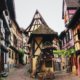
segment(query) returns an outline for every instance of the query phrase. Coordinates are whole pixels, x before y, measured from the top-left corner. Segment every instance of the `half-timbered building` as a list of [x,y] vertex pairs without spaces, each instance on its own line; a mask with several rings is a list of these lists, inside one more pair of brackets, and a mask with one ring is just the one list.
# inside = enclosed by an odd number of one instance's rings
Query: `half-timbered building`
[[0,39],[0,72],[3,72],[8,71],[8,67],[9,69],[8,64],[8,49],[10,45],[10,23],[11,25],[10,20],[9,13],[7,8],[6,1],[4,0],[0,0],[0,30],[1,34]]
[[[68,41],[71,42],[73,41],[74,42],[70,44],[72,45],[73,44],[75,44],[73,31],[72,30],[72,29],[68,27],[71,27],[67,25],[70,24],[71,21],[76,12],[78,8],[79,6],[80,8],[80,0],[63,0],[63,6],[62,15],[62,19],[64,19],[65,25],[65,26],[72,34],[71,33],[72,39]],[[77,66],[76,63],[75,61],[75,65]],[[74,63],[72,66],[74,67]],[[69,44],[68,42],[67,44]],[[73,63],[72,61],[71,63]],[[75,21],[74,22],[75,24]],[[66,36],[66,35],[65,34],[65,36]],[[74,48],[75,48],[75,47],[74,46]],[[65,47],[65,49],[66,49],[66,48]]]
[[[47,24],[44,20],[40,13],[37,11],[36,12],[29,27],[27,28],[28,32],[27,30],[29,37],[28,43],[30,44],[31,48],[31,55],[30,53],[31,57],[31,65],[32,75],[33,75],[37,72],[47,71],[50,70],[52,72],[54,72],[53,61],[54,55],[53,54],[53,50],[56,49],[60,49],[56,46],[58,46],[58,36],[57,32],[53,31]],[[54,41],[54,45],[53,43]]]
[[68,25],[68,29],[69,27],[71,29],[73,33],[74,43],[75,47],[75,51],[77,59],[77,60],[76,64],[77,62],[76,66],[77,64],[76,68],[78,72],[77,73],[80,77],[80,7],[76,12],[75,14]]

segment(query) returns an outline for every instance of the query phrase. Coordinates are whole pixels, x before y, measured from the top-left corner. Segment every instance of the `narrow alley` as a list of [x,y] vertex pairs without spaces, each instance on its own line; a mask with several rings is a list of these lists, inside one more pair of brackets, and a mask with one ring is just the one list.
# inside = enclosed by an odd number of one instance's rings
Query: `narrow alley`
[[0,80],[80,80],[80,0],[0,0]]

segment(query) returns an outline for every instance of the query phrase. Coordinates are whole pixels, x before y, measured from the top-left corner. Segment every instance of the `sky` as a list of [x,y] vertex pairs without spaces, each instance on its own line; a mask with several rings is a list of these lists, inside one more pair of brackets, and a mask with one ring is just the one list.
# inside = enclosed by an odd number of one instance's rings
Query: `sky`
[[44,19],[46,23],[47,23],[49,27],[60,34],[60,32],[64,30],[65,29],[64,25],[64,21],[62,19],[62,1],[64,0],[15,0],[15,5],[16,19],[20,27],[24,28],[25,29],[28,27],[31,22],[33,17],[36,10],[38,10]]

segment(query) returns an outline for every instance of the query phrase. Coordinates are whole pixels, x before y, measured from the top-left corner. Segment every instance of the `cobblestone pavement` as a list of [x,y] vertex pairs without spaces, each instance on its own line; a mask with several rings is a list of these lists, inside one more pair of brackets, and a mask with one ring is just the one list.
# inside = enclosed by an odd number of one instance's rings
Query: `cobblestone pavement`
[[21,68],[17,68],[13,70],[9,73],[9,76],[5,79],[8,80],[34,80],[32,79],[28,76],[26,76],[26,67],[19,67]]
[[[40,80],[38,79],[34,79],[30,78],[30,75],[28,71],[29,67],[30,66],[24,66],[22,67],[13,69],[9,74],[9,76],[4,80]],[[72,75],[73,74],[62,72],[59,72],[55,73],[55,79],[52,80],[80,80],[80,77]]]
[[80,80],[80,77],[73,75],[70,73],[56,73],[55,75],[55,79],[53,80]]

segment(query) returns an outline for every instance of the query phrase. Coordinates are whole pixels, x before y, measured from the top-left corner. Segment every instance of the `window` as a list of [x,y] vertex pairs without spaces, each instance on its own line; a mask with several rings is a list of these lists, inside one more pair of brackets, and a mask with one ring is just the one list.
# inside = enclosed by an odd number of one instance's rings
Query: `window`
[[14,51],[12,51],[12,60],[14,57]]
[[63,41],[62,42],[64,47],[65,42],[64,44],[65,40],[63,37]]
[[8,16],[8,11],[6,9],[5,12],[6,16]]
[[80,30],[78,29],[77,31],[78,35],[78,39],[80,40]]
[[11,58],[11,51],[9,49],[9,58]]
[[68,42],[68,31],[66,34],[66,42]]
[[1,22],[2,20],[0,18],[0,33],[1,31]]
[[45,66],[48,67],[52,67],[52,60],[46,60],[45,62]]
[[17,39],[15,35],[13,35],[13,42],[15,47],[17,47]]
[[80,0],[78,0],[78,1],[80,5]]
[[76,10],[77,9],[72,9],[68,11],[69,13],[69,19],[71,19],[74,14],[75,14]]
[[61,46],[63,46],[63,40],[61,40]]
[[66,35],[64,38],[64,46],[66,43]]
[[3,22],[0,18],[0,31],[1,35],[5,40],[5,30],[3,26]]
[[69,31],[67,32],[66,33],[66,41],[67,43],[70,39]]
[[69,36],[71,40],[72,38],[72,34],[70,29],[69,31]]

